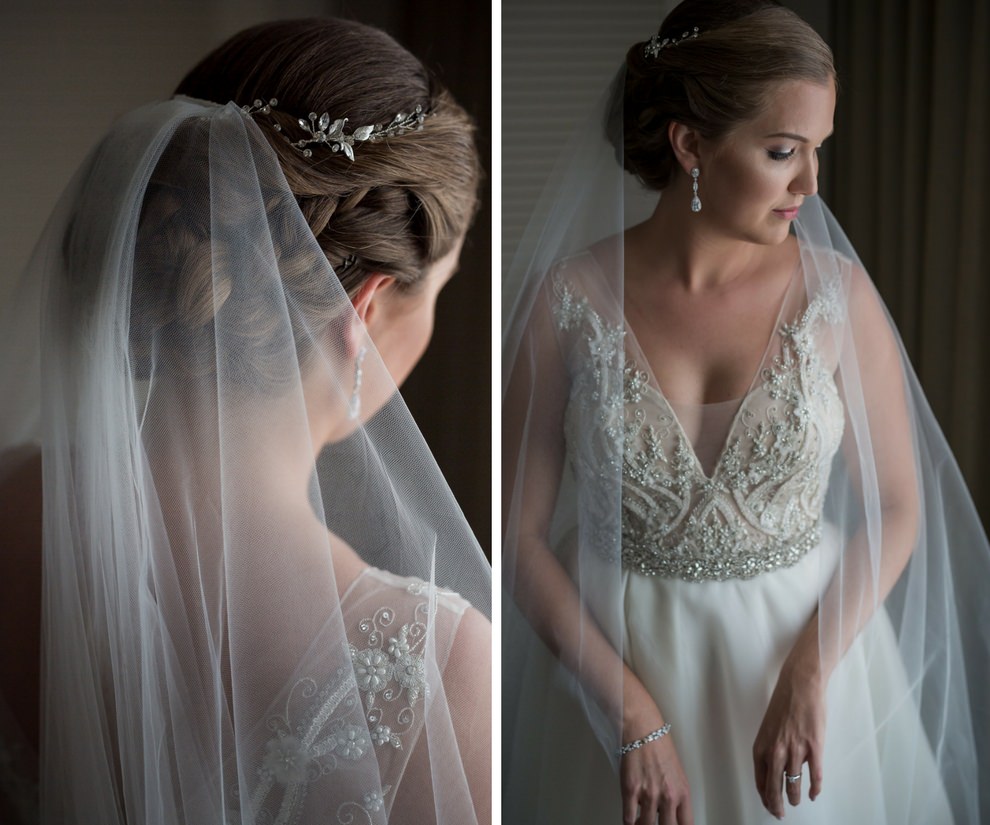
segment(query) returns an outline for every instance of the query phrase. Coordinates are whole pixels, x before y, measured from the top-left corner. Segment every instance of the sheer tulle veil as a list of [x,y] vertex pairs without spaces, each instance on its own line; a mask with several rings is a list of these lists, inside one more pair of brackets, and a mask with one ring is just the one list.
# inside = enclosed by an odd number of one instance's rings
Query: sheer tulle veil
[[[513,822],[538,822],[551,786],[534,789],[532,775],[547,776],[547,742],[566,732],[552,728],[553,705],[562,687],[601,747],[598,754],[572,752],[560,770],[587,777],[611,762],[616,785],[622,711],[622,666],[630,641],[622,606],[628,573],[624,569],[623,399],[630,393],[628,362],[629,332],[624,323],[622,231],[650,215],[658,197],[621,169],[623,68],[566,147],[540,204],[505,278],[504,303],[508,308],[503,340],[503,791],[505,815]],[[933,758],[957,823],[990,822],[990,702],[990,608],[979,591],[990,578],[990,548],[959,470],[927,402],[889,314],[844,232],[819,196],[806,199],[792,228],[800,244],[802,305],[821,307],[826,357],[843,410],[842,447],[814,483],[824,485],[820,528],[840,549],[814,572],[821,660],[835,663],[859,639],[870,670],[903,669],[900,692],[878,704],[871,695],[861,695],[862,742]],[[901,822],[899,811],[923,806],[932,790],[896,778],[876,790],[876,821]],[[582,352],[593,368],[575,373],[567,324],[589,306],[595,315],[595,334],[582,332]],[[591,275],[579,266],[574,289],[561,292],[561,268],[594,245],[600,265]],[[923,734],[906,741],[884,740],[890,720],[903,711],[920,716]],[[873,644],[883,616],[896,636],[896,661],[885,660]],[[533,493],[549,484],[559,489],[553,507],[534,516],[527,509]],[[895,507],[888,496],[895,478],[911,489]],[[829,704],[829,719],[850,713],[853,707]],[[682,650],[678,661],[704,658],[705,650]],[[695,735],[673,721],[675,742]],[[546,475],[546,467],[560,467],[560,478]],[[548,649],[568,650],[561,662]],[[557,612],[544,609],[550,600],[562,606]],[[840,663],[832,682],[846,678]]]
[[491,570],[340,281],[305,220],[268,138],[240,106],[178,97],[139,108],[119,120],[90,154],[50,219],[0,331],[0,383],[5,387],[0,446],[41,445],[44,495],[43,675],[40,792],[42,822],[130,823],[475,822],[481,777],[470,774],[489,733],[471,729],[479,715],[478,666],[469,653],[486,649]]

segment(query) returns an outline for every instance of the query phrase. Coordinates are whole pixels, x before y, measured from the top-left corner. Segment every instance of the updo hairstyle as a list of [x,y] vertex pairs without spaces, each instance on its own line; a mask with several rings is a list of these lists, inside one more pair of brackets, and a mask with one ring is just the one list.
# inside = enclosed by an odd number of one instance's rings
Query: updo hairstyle
[[[476,211],[480,166],[471,118],[414,56],[381,30],[348,20],[317,18],[264,23],[242,31],[204,58],[179,84],[175,93],[222,103],[278,99],[272,115],[254,119],[275,149],[288,183],[328,260],[337,269],[352,254],[358,259],[340,278],[351,296],[371,272],[388,274],[407,287],[415,286],[428,266],[444,256],[468,227]],[[417,104],[430,114],[421,131],[377,143],[360,143],[353,162],[325,147],[316,147],[311,158],[304,157],[272,127],[277,121],[288,136],[300,133],[296,121],[311,112],[348,119],[348,127],[387,123],[398,113],[409,113]]]
[[618,90],[607,131],[622,165],[650,189],[663,190],[672,180],[678,164],[667,135],[671,121],[693,128],[706,139],[717,140],[726,136],[734,127],[759,115],[769,101],[775,84],[794,79],[826,84],[836,78],[831,50],[821,37],[794,12],[771,0],[685,0],[671,11],[660,28],[659,39],[678,38],[698,27],[699,34],[662,49],[656,57],[645,55],[646,41],[633,45],[627,53],[624,86]]
[[[175,93],[222,104],[278,99],[270,114],[251,117],[273,150],[296,203],[268,203],[268,220],[272,227],[296,225],[286,210],[298,208],[350,298],[373,272],[393,277],[401,291],[415,291],[430,266],[449,252],[467,229],[475,213],[481,170],[472,119],[414,56],[380,30],[351,21],[319,18],[265,23],[240,32],[203,59],[180,83]],[[201,225],[203,210],[182,208],[196,197],[209,197],[209,138],[195,133],[204,126],[190,118],[167,148],[149,182],[141,217],[132,318],[132,343],[140,369],[155,341],[168,343],[173,364],[188,376],[208,376],[215,370],[213,321],[223,309],[226,332],[236,335],[237,346],[226,348],[238,361],[226,368],[243,382],[270,386],[280,380],[292,344],[301,362],[310,355],[313,335],[335,320],[335,308],[328,301],[327,267],[313,267],[309,255],[288,255],[285,250],[308,248],[280,231],[279,272],[292,319],[293,342],[280,341],[267,319],[273,315],[270,297],[252,286],[250,274],[242,273],[237,285],[219,281],[211,257],[219,254],[209,225]],[[324,145],[314,144],[309,158],[287,143],[305,136],[297,121],[312,112],[348,119],[346,129],[389,123],[397,113],[410,113],[419,104],[428,115],[421,129],[376,142],[357,143],[353,161]],[[236,204],[227,204],[224,219],[236,224]]]

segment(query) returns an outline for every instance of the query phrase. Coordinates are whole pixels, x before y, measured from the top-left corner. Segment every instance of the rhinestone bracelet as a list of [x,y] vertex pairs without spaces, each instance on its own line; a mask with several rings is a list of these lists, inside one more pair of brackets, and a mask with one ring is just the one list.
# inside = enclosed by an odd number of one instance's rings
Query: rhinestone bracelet
[[671,728],[671,723],[668,722],[658,729],[639,739],[633,741],[624,745],[617,750],[617,756],[621,757],[649,743],[657,740],[668,734]]

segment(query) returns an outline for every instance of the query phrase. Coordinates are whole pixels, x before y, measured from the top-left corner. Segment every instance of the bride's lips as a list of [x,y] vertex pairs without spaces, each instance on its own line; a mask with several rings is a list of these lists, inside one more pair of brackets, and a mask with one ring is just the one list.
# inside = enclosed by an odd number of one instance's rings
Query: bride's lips
[[800,210],[800,206],[790,207],[791,208],[773,210],[775,214],[786,220],[791,220],[797,217]]

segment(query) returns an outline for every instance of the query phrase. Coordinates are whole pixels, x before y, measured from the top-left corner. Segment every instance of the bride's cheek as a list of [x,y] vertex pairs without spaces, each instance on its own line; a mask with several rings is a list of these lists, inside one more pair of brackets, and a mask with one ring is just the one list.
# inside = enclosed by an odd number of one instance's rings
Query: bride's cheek
[[397,385],[404,381],[422,358],[429,344],[433,329],[433,314],[432,307],[422,305],[407,313],[397,324],[394,339],[392,356],[389,368]]

